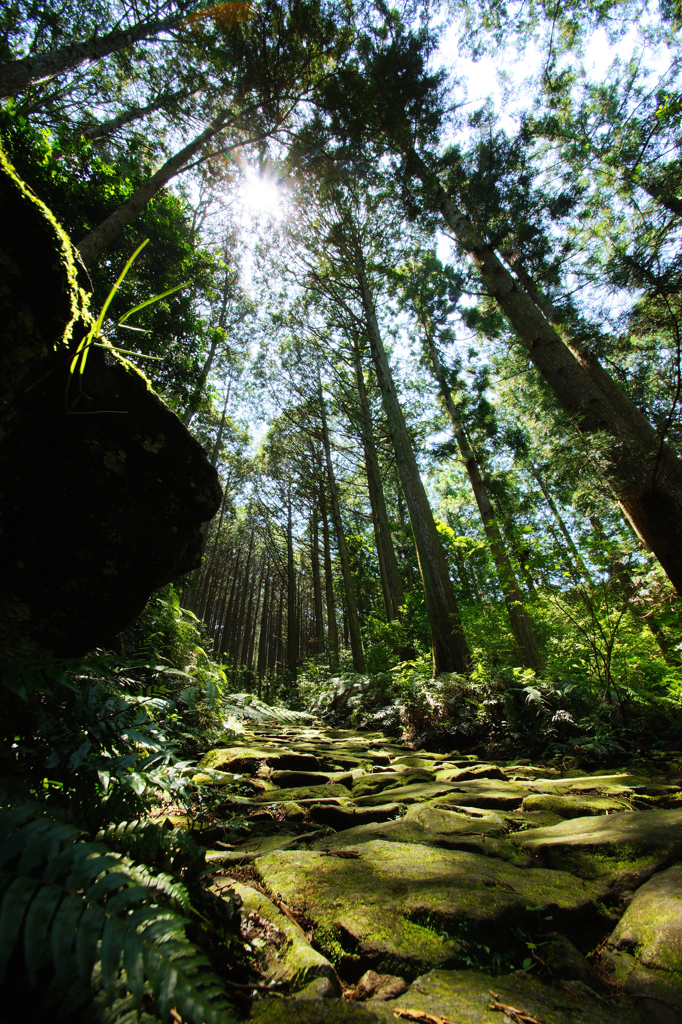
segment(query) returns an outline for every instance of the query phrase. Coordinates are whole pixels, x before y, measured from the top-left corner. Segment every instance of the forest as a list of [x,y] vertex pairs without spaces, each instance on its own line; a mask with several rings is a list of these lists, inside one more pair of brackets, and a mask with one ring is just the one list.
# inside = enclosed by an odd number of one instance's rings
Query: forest
[[0,936],[0,1020],[109,1024],[374,1024],[402,1019],[431,1024],[677,1024],[682,1015],[682,68],[679,0],[147,0],[6,0],[0,11]]

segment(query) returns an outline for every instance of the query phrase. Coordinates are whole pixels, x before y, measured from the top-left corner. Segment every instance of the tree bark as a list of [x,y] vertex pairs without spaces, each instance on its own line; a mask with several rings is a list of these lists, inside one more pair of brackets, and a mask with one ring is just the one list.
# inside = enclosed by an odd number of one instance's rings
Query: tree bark
[[[531,465],[531,472],[539,487],[551,511],[564,538],[578,570],[591,587],[595,586],[594,581],[588,569],[548,488],[538,469]],[[581,582],[579,576],[577,582]]]
[[172,17],[141,22],[128,29],[111,32],[103,36],[58,48],[49,52],[23,58],[0,65],[0,99],[7,99],[33,85],[41,84],[73,69],[88,61],[93,61],[126,48],[141,40],[151,38],[172,27],[182,20],[182,13]]
[[414,535],[431,633],[434,677],[443,672],[469,673],[471,665],[471,656],[464,633],[458,606],[445,555],[421,477],[379,329],[373,300],[367,279],[360,247],[356,242],[355,249],[356,276],[361,292],[371,350],[383,403]]
[[147,115],[160,109],[168,101],[187,94],[183,90],[173,94],[162,94],[146,105],[133,108],[105,121],[83,130],[82,135],[86,140],[95,141],[113,134],[127,125],[141,119]]
[[286,533],[287,547],[287,667],[292,679],[296,680],[297,672],[298,646],[296,603],[296,581],[294,559],[292,524],[292,507],[290,495],[288,496],[287,511],[287,529]]
[[336,606],[333,582],[329,526],[324,485],[320,482],[320,509],[323,531],[324,564],[325,572],[325,589],[327,609],[327,634],[330,668],[337,668],[339,664],[339,645],[338,626],[336,616]]
[[542,667],[542,661],[531,623],[526,611],[511,560],[497,523],[492,505],[478,463],[463,426],[459,421],[451,393],[448,387],[438,351],[431,331],[427,328],[425,332],[426,343],[436,381],[450,420],[453,432],[472,487],[498,576],[514,635],[523,655],[524,663],[527,667],[538,670]]
[[316,649],[315,653],[319,655],[324,652],[324,623],[319,554],[319,532],[317,503],[313,507],[311,518],[311,563],[313,594],[314,622],[315,627]]
[[324,450],[331,505],[344,584],[347,614],[347,620],[354,670],[359,673],[364,673],[366,668],[362,642],[356,596],[352,580],[349,555],[345,538],[332,462],[325,402],[320,382],[318,386],[318,398],[322,428]]
[[364,377],[360,348],[356,338],[353,345],[360,414],[360,427],[374,531],[386,617],[390,621],[397,619],[405,599],[396,558],[381,477],[378,455],[373,434],[371,415]]
[[[211,369],[214,361],[220,335],[215,331],[207,358],[201,371],[194,390],[189,400],[187,409],[182,420],[183,424],[188,427],[197,410]],[[224,329],[230,286],[233,280],[233,274],[226,267],[221,300],[221,307],[217,326],[220,330]],[[213,457],[217,458],[217,447],[222,437],[231,383],[230,376],[224,410]]]
[[86,267],[91,266],[112,242],[140,213],[152,198],[171,180],[176,176],[199,150],[222,130],[227,123],[227,116],[222,112],[211,124],[190,143],[169,159],[120,206],[78,243],[77,248]]
[[424,183],[431,191],[434,203],[461,246],[469,255],[498,305],[516,331],[535,365],[563,408],[574,420],[579,430],[584,434],[600,433],[610,440],[604,454],[608,461],[604,472],[615,495],[640,536],[656,555],[677,591],[682,591],[682,462],[665,444],[663,439],[603,369],[591,373],[566,345],[539,308],[501,261],[491,246],[481,239],[468,218],[456,206],[453,200],[412,149],[409,154]]

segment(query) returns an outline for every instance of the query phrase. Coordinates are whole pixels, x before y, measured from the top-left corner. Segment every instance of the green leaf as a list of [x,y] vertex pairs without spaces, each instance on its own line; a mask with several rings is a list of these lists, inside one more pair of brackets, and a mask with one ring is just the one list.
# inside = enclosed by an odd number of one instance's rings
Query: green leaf
[[36,890],[40,884],[39,880],[25,876],[21,876],[13,880],[4,894],[0,916],[0,983],[3,979],[6,969],[13,952],[22,927],[25,913]]

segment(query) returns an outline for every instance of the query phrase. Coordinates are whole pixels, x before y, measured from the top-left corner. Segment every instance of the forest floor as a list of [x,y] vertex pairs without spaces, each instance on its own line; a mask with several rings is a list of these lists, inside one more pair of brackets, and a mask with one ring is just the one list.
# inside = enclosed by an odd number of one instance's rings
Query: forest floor
[[589,774],[516,762],[483,762],[474,756],[434,754],[400,745],[381,734],[312,727],[254,727],[228,746],[207,753],[194,780],[211,793],[218,823],[201,836],[214,867],[213,891],[236,889],[242,901],[241,928],[261,975],[248,1013],[259,1024],[375,1023],[402,1019],[431,1024],[595,1024],[682,1021],[682,791],[680,780],[652,771],[607,770]]

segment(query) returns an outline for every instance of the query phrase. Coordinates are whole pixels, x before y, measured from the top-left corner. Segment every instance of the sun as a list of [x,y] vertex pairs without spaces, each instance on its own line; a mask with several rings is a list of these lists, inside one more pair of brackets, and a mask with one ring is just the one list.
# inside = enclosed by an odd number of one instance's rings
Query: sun
[[261,214],[276,219],[283,217],[283,197],[282,192],[274,178],[267,174],[261,174],[254,170],[250,170],[246,172],[244,181],[240,191],[245,212],[252,214]]

